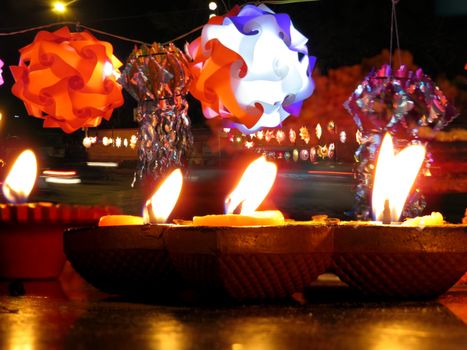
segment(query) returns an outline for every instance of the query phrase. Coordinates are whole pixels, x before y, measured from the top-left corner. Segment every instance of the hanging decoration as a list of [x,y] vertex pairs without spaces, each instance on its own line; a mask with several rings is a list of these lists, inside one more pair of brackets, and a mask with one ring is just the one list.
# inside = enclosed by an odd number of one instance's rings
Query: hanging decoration
[[341,143],[345,143],[347,138],[347,135],[345,131],[341,131],[339,134],[339,139]]
[[266,142],[270,142],[273,139],[275,139],[275,136],[273,130],[266,130],[265,134],[265,138]]
[[316,136],[318,140],[321,138],[322,134],[322,128],[320,124],[319,123],[316,125],[315,132]]
[[[352,116],[358,128],[357,140],[360,145],[355,154],[356,163],[355,172],[357,181],[355,214],[358,219],[367,220],[371,218],[370,203],[371,185],[373,181],[374,164],[384,133],[389,132],[401,139],[407,139],[417,143],[420,127],[427,127],[433,130],[439,130],[443,128],[457,116],[457,111],[448,101],[444,94],[422,70],[410,71],[404,64],[393,72],[389,65],[383,65],[379,70],[370,72],[344,104],[345,108]],[[425,206],[425,202],[418,188],[407,202],[403,217],[420,215]],[[428,154],[422,171],[428,171],[431,163],[430,155]]]
[[194,78],[190,91],[194,97],[201,101],[204,115],[208,119],[216,118],[221,120],[225,126],[236,128],[245,133],[252,133],[264,127],[276,127],[291,114],[298,115],[304,100],[312,94],[314,85],[311,74],[316,58],[308,55],[307,43],[308,39],[295,29],[288,14],[276,14],[264,5],[246,5],[242,9],[236,8],[225,16],[213,16],[203,28],[201,36],[187,46],[192,59],[191,68]]
[[418,137],[419,127],[429,127],[434,130],[441,130],[457,116],[457,111],[448,101],[443,93],[425,73],[420,69],[413,72],[403,65],[393,73],[388,65],[383,65],[379,70],[370,72],[364,80],[357,88],[345,104],[346,108],[353,117],[358,128],[364,134],[377,132],[381,133],[387,130],[393,133],[403,133],[407,137]]
[[289,139],[290,143],[294,144],[296,141],[296,137],[297,135],[295,130],[291,128],[290,130],[289,128]]
[[312,163],[316,161],[316,148],[312,147],[310,150],[310,162],[312,162]]
[[93,35],[86,31],[80,32],[70,32],[66,26],[54,32],[41,31],[36,35],[34,41],[20,50],[20,60],[18,66],[10,66],[15,82],[12,88],[12,93],[23,101],[29,115],[39,118],[44,119],[43,127],[61,128],[64,132],[69,133],[84,127],[97,127],[103,118],[107,120],[111,117],[113,110],[123,104],[123,97],[120,86],[116,81],[121,63],[113,54],[113,49],[110,43],[97,40]]
[[299,134],[302,141],[303,140],[307,145],[310,142],[311,136],[307,127],[305,126],[301,126],[299,130]]
[[278,144],[281,144],[286,138],[284,131],[280,130],[277,130],[275,138],[276,139]]
[[261,131],[256,132],[256,136],[258,140],[262,140],[264,137],[264,131],[260,130]]
[[0,85],[3,85],[4,82],[3,75],[2,76],[3,72],[2,68],[4,64],[4,63],[0,58]]
[[[290,140],[286,137],[286,133],[281,129],[265,129],[249,135],[241,133],[235,129],[229,129],[227,133],[223,137],[231,146],[264,155],[268,160],[275,161],[283,160],[288,161],[292,160],[296,162],[309,162],[314,163],[321,160],[326,161],[335,159],[336,147],[335,142],[320,144],[319,140],[313,145],[311,145],[310,133],[308,136],[303,135],[308,131],[308,127],[302,125],[300,134],[301,136],[300,140]],[[285,148],[292,147],[296,149],[296,152],[290,151],[282,151],[277,148]],[[289,128],[289,133],[297,133],[293,128]],[[325,132],[331,133],[326,128]]]
[[[188,116],[188,103],[185,98],[191,78],[187,60],[183,53],[172,44],[164,46],[155,42],[151,47],[144,45],[134,49],[128,59],[119,81],[130,95],[134,97],[138,102],[136,113],[139,126],[138,166],[135,175],[135,180],[139,181],[146,177],[155,180],[171,168],[183,166],[184,161],[192,147],[193,139],[190,120]],[[129,146],[136,145],[136,141],[132,139]]]

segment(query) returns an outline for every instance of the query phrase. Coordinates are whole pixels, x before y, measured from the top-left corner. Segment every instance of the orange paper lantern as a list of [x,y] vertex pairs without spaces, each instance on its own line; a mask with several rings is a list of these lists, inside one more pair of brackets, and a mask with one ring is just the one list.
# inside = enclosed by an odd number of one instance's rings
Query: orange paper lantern
[[44,119],[43,127],[60,127],[63,131],[70,133],[82,127],[95,127],[100,124],[102,118],[109,119],[114,109],[123,104],[122,88],[116,81],[119,74],[117,70],[122,64],[113,54],[113,49],[110,43],[97,40],[93,35],[86,31],[72,33],[66,26],[54,32],[40,31],[32,43],[20,49],[20,61],[18,66],[10,66],[15,82],[12,88],[13,94],[23,100],[29,114],[38,118]]

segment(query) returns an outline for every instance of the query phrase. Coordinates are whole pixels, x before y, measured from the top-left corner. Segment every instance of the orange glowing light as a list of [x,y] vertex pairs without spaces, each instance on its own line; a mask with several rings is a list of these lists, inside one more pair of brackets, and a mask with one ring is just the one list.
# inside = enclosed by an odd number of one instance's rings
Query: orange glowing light
[[241,214],[252,214],[262,202],[269,192],[273,185],[277,174],[277,166],[273,163],[266,160],[264,156],[252,161],[243,174],[239,183],[232,193],[228,195],[225,201],[226,209],[226,214],[232,214],[241,205]]
[[165,180],[153,195],[146,203],[144,210],[144,218],[146,223],[164,223],[172,212],[178,200],[182,188],[183,180],[183,176],[180,169],[175,169]]
[[66,13],[67,6],[68,5],[60,1],[59,1],[52,3],[52,11],[63,14],[65,11]]
[[379,152],[372,195],[372,204],[373,216],[375,220],[382,221],[385,208],[385,201],[390,213],[390,220],[394,222],[398,221],[404,207],[407,197],[421,167],[424,160],[426,151],[424,147],[420,145],[409,145],[395,156],[394,148],[391,136],[387,133],[384,138]]
[[37,161],[34,153],[30,150],[24,150],[18,157],[13,165],[2,186],[3,193],[7,201],[13,203],[20,203],[26,201],[35,184],[37,173]]
[[110,43],[98,40],[88,31],[71,32],[68,27],[63,27],[53,32],[43,31],[38,32],[32,43],[20,49],[20,58],[18,66],[10,66],[15,82],[12,88],[12,93],[23,101],[29,115],[45,120],[43,126],[47,128],[60,128],[67,133],[71,133],[83,127],[97,127],[103,119],[109,120],[114,109],[123,105],[122,87],[117,81],[118,74],[117,69],[123,65],[113,54],[113,48]]

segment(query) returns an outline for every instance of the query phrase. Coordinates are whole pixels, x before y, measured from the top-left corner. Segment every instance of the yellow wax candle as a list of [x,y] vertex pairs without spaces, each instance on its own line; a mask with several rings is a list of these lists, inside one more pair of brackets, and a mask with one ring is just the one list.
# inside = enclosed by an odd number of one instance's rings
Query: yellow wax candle
[[268,211],[257,211],[247,215],[245,214],[232,214],[218,215],[196,216],[193,219],[193,226],[251,226],[274,225],[283,225],[285,221],[283,214],[277,210],[270,210]]
[[99,221],[98,226],[115,226],[136,225],[143,225],[144,221],[143,217],[128,215],[105,215],[107,216],[102,216]]
[[443,225],[444,221],[442,214],[438,212],[432,212],[431,215],[424,216],[420,217],[410,218],[403,222],[401,226],[430,226]]

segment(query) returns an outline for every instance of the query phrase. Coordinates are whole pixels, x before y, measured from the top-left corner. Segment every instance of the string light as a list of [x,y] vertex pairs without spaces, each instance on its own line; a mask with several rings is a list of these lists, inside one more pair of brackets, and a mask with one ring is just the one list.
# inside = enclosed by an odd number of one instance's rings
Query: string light
[[55,12],[62,14],[66,11],[66,4],[60,1],[59,1],[52,3],[52,11]]
[[125,147],[125,148],[130,147],[133,149],[135,148],[138,141],[136,135],[131,135],[130,140],[127,138],[123,138],[119,136],[115,138],[105,136],[100,139],[96,136],[85,136],[82,141],[83,146],[87,149],[96,144],[100,144],[106,147],[110,147],[110,146],[118,148]]
[[[38,31],[40,30],[58,26],[69,25],[82,28],[101,34],[116,38],[121,40],[150,46],[151,44],[142,41],[111,33],[107,32],[73,21],[62,21],[44,25],[31,27],[16,31],[4,32],[0,32],[0,36],[9,36],[21,34],[33,31]],[[301,3],[318,1],[320,0],[271,0],[267,1],[260,1],[265,4],[278,5],[282,5],[296,3]],[[163,45],[166,45],[184,38],[189,35],[202,29],[204,25],[201,25],[168,41],[163,43]],[[120,21],[122,17],[116,17],[114,18],[106,18],[106,21],[112,21],[110,20]]]
[[211,11],[212,11],[216,10],[218,6],[217,7],[217,3],[213,1],[211,1],[208,6]]

